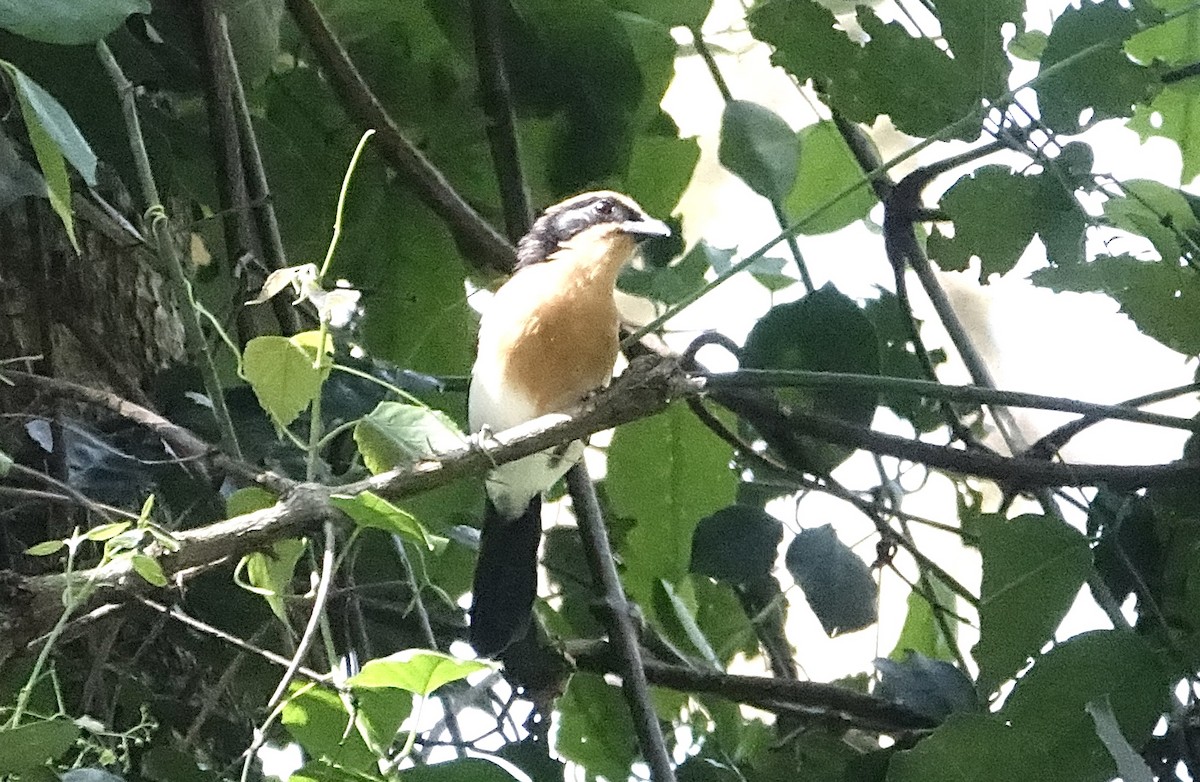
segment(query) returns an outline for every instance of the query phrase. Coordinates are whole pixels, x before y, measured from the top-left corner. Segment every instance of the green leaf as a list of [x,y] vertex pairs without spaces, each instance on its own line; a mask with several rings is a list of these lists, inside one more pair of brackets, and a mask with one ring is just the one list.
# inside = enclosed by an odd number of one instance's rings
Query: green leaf
[[752,506],[734,504],[700,520],[693,532],[690,571],[737,584],[755,580],[769,574],[773,570],[779,545],[783,536],[783,526],[780,521],[763,510]]
[[128,529],[132,526],[131,523],[127,522],[117,522],[100,525],[89,530],[84,536],[88,540],[99,542],[110,540]]
[[[917,356],[908,315],[895,294],[881,289],[879,298],[865,302],[864,313],[871,323],[878,339],[880,358],[880,374],[884,376],[927,380],[928,376],[923,365]],[[880,394],[880,402],[902,418],[910,422],[919,432],[932,432],[945,425],[945,418],[935,400],[910,394],[886,393]],[[928,350],[929,365],[936,367],[947,359],[942,349]]]
[[226,515],[229,518],[273,507],[278,500],[275,495],[260,487],[254,486],[248,486],[237,490],[225,499]]
[[622,190],[632,197],[651,215],[664,216],[673,212],[684,190],[690,181],[700,155],[699,142],[694,138],[681,139],[673,136],[642,134],[635,138],[627,171],[623,179]]
[[371,660],[364,664],[360,672],[347,680],[347,685],[355,689],[398,688],[423,696],[430,694],[445,684],[463,679],[475,672],[491,669],[487,663],[471,660],[463,660],[437,652],[415,649],[409,649],[381,658]]
[[1142,756],[1132,747],[1124,735],[1113,713],[1107,695],[1086,704],[1085,709],[1094,721],[1097,734],[1116,763],[1118,774],[1124,782],[1154,782],[1155,778]]
[[1200,80],[1193,78],[1181,82],[1165,85],[1148,104],[1139,103],[1127,126],[1138,133],[1143,142],[1154,136],[1167,138],[1178,146],[1182,160],[1181,181],[1190,181],[1200,175]]
[[331,371],[328,365],[319,368],[314,366],[315,353],[297,341],[298,336],[289,339],[281,336],[268,335],[254,338],[246,345],[243,355],[243,371],[260,404],[280,426],[288,426],[305,410],[320,391],[323,382]]
[[1124,197],[1108,199],[1104,207],[1104,214],[1115,227],[1147,238],[1154,246],[1163,261],[1173,263],[1186,253],[1191,254],[1200,239],[1200,220],[1192,209],[1186,194],[1182,191],[1152,180],[1141,179],[1123,182]]
[[559,701],[561,716],[555,749],[562,757],[580,764],[591,773],[612,780],[624,780],[628,778],[631,765],[637,754],[635,732],[630,720],[628,708],[618,688],[608,685],[601,677],[591,674],[577,673],[571,678],[565,694]]
[[839,539],[831,524],[815,528],[804,529],[793,539],[786,550],[785,561],[787,568],[804,594],[806,600],[830,637],[868,627],[877,620],[877,587],[867,564]]
[[988,165],[979,168],[953,185],[941,199],[941,206],[954,222],[955,236],[949,239],[935,228],[928,241],[929,254],[946,270],[966,270],[971,257],[980,257],[982,267],[980,277],[985,283],[991,274],[1004,274],[1016,264],[1036,232],[1041,209],[1040,198],[1041,188],[1039,180],[1017,174],[1006,166]]
[[159,562],[153,557],[139,553],[133,553],[130,558],[132,569],[148,583],[157,587],[166,587],[169,582]]
[[487,759],[478,757],[468,757],[442,763],[430,764],[407,769],[402,772],[403,782],[511,782],[516,779],[510,772],[500,765]]
[[660,578],[678,584],[688,573],[693,530],[701,517],[733,502],[737,480],[729,466],[733,450],[702,425],[682,406],[673,406],[663,413],[619,428],[608,450],[608,475],[604,486],[615,514],[636,520],[621,548],[625,569],[623,579],[632,597],[644,607],[651,605],[653,583]]
[[1010,54],[1019,59],[1029,61],[1036,62],[1040,60],[1045,50],[1048,39],[1048,35],[1044,32],[1037,30],[1027,30],[1015,36],[1009,44],[1008,50]]
[[30,547],[25,550],[25,554],[31,556],[45,556],[57,553],[66,546],[66,541],[59,539],[42,542]]
[[302,539],[285,539],[273,543],[267,551],[250,553],[244,559],[247,581],[254,591],[265,599],[274,614],[286,625],[289,621],[286,604],[284,597],[292,594],[291,584],[294,577],[295,568],[306,547],[306,542]]
[[0,65],[9,75],[13,82],[24,122],[46,185],[46,192],[52,206],[59,217],[76,252],[81,252],[74,232],[70,182],[64,159],[69,160],[80,172],[88,184],[95,184],[96,157],[68,114],[54,98],[9,62],[0,61]]
[[55,719],[31,723],[14,728],[0,726],[0,775],[25,773],[58,759],[72,747],[80,731],[71,720]]
[[[786,199],[786,212],[794,219],[801,219],[822,207],[830,197],[862,179],[864,173],[833,121],[823,121],[806,127],[800,131],[800,157],[794,185]],[[809,235],[828,233],[840,229],[866,216],[878,200],[869,184],[865,184],[816,218],[803,223],[802,233]]]
[[414,695],[410,692],[387,688],[379,689],[360,689],[355,692],[355,704],[357,708],[355,715],[356,726],[368,745],[378,752],[385,752],[392,744],[403,722],[412,713]]
[[777,204],[782,203],[796,180],[800,146],[797,134],[783,118],[764,106],[751,102],[734,100],[726,103],[722,119],[718,154],[721,164],[744,181],[752,190]]
[[928,596],[917,589],[911,590],[907,599],[907,614],[897,643],[888,656],[894,660],[902,660],[910,652],[917,652],[928,658],[953,662],[955,658],[952,646],[957,640],[954,636],[947,638],[934,607],[930,603],[931,598],[942,611],[943,621],[953,635],[959,625],[954,617],[957,607],[957,597],[945,584],[934,576],[928,574],[921,582],[926,586]]
[[638,269],[628,266],[621,271],[619,278],[620,289],[628,293],[655,300],[669,305],[675,304],[705,285],[705,273],[711,268],[714,254],[729,253],[733,252],[713,248],[702,241],[696,244],[685,256],[672,265],[659,268],[653,267]]
[[[775,306],[753,326],[743,349],[742,365],[749,368],[878,374],[880,365],[878,342],[872,325],[858,305],[831,285],[827,285],[795,302]],[[879,395],[874,391],[785,389],[776,392],[781,402],[791,409],[839,419],[863,427],[871,425]],[[800,435],[801,448],[782,455],[798,469],[819,474],[825,474],[850,456],[852,449],[828,444]]]
[[333,691],[320,687],[303,686],[298,693],[289,698],[282,709],[281,722],[292,737],[311,757],[348,770],[373,774],[377,769],[377,758],[357,731],[345,731],[352,719],[340,697]]
[[434,548],[433,542],[420,521],[411,514],[368,490],[355,495],[334,495],[330,498],[331,504],[343,511],[360,527],[380,529],[388,533],[401,535],[429,550]]
[[76,45],[93,43],[104,38],[133,13],[149,14],[151,10],[149,0],[88,0],[84,3],[73,0],[20,0],[0,4],[0,27],[27,38],[51,44]]
[[656,20],[667,27],[680,27],[699,28],[707,17],[712,5],[712,0],[610,0],[612,5]]
[[1129,632],[1111,630],[1083,633],[1059,645],[1043,656],[1017,683],[998,716],[1011,722],[1020,732],[1024,742],[1042,756],[1055,759],[1044,771],[1052,779],[1071,779],[1080,782],[1105,782],[1116,773],[1114,762],[1098,736],[1092,719],[1085,710],[1088,704],[1107,696],[1120,731],[1136,747],[1141,747],[1171,703],[1172,675],[1163,668],[1157,655],[1141,637]]
[[1116,0],[1105,0],[1099,3],[1085,3],[1079,8],[1067,7],[1056,20],[1048,39],[1040,63],[1043,72],[1052,66],[1095,46],[1098,50],[1074,60],[1061,71],[1042,77],[1036,87],[1041,120],[1057,132],[1077,133],[1086,124],[1104,119],[1131,116],[1135,104],[1150,98],[1155,72],[1132,61],[1123,50],[1124,41],[1138,31],[1137,11],[1124,7]]
[[1089,263],[1072,267],[1047,268],[1034,272],[1030,278],[1035,284],[1058,291],[1098,291],[1106,293],[1119,303],[1121,312],[1128,315],[1142,332],[1182,354],[1191,356],[1200,353],[1200,320],[1192,316],[1200,309],[1200,281],[1191,269],[1161,262],[1141,261],[1128,255],[1116,256],[1101,255]]
[[[1047,773],[1046,767],[1051,759],[1040,756],[1033,747],[1027,746],[1016,730],[990,715],[966,714],[952,714],[941,726],[911,749],[898,752],[889,765],[887,782],[1027,782],[1030,769],[1037,769],[1039,774]],[[1060,778],[1076,781],[1074,775]]]
[[359,421],[354,430],[354,437],[368,469],[374,474],[409,465],[427,457],[460,449],[466,444],[466,439],[453,421],[443,412],[420,406],[386,401],[380,403],[373,411]]
[[979,542],[983,571],[980,599],[980,641],[974,650],[980,667],[979,686],[982,692],[990,692],[1013,675],[1050,639],[1083,585],[1091,566],[1091,554],[1086,538],[1064,522],[1038,516],[1026,515],[1007,521],[989,517],[982,529]]

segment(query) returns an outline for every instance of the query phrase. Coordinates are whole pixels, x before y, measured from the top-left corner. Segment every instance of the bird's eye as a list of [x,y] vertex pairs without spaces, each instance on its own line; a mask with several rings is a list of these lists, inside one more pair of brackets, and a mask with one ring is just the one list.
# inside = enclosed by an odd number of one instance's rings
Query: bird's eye
[[612,216],[616,208],[616,204],[612,201],[608,199],[600,199],[595,205],[595,210],[597,214],[603,217],[608,217]]

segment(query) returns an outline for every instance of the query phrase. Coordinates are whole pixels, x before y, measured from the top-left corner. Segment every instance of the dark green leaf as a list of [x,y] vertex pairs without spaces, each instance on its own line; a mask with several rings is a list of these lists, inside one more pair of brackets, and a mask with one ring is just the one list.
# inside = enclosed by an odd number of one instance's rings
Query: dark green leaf
[[980,640],[974,654],[980,666],[979,685],[981,692],[990,692],[1013,675],[1050,639],[1077,595],[1091,568],[1091,553],[1085,537],[1064,522],[1028,514],[1009,521],[993,517],[982,528],[979,545],[982,558],[983,574],[980,598]]
[[153,782],[216,782],[219,778],[216,773],[200,769],[195,759],[188,753],[169,747],[160,745],[152,747],[142,756],[140,772],[142,777]]
[[369,661],[363,665],[361,671],[347,680],[348,686],[358,689],[398,688],[420,695],[428,695],[445,684],[463,679],[475,672],[490,669],[487,663],[470,660],[462,660],[437,652],[415,649],[411,649]]
[[676,405],[659,415],[621,427],[614,436],[608,452],[607,495],[615,514],[637,521],[620,548],[625,567],[623,579],[632,597],[644,607],[650,605],[654,581],[660,578],[676,584],[687,575],[693,531],[700,518],[733,501],[737,478],[729,468],[732,449],[698,422],[686,407]]
[[719,149],[719,158],[722,165],[743,180],[752,190],[777,204],[783,202],[796,180],[800,145],[797,134],[782,118],[769,109],[756,103],[734,100],[726,104],[722,119]]
[[73,746],[80,730],[71,720],[55,719],[27,724],[14,728],[0,726],[0,774],[22,774],[59,758]]
[[133,13],[149,14],[151,5],[147,0],[89,0],[83,3],[72,0],[21,0],[0,5],[0,26],[21,36],[46,43],[72,45],[93,43],[104,38]]
[[681,27],[699,28],[707,16],[712,5],[712,0],[609,0],[613,5],[644,16],[650,17],[669,27]]
[[[742,364],[749,368],[878,374],[880,365],[878,342],[870,322],[856,303],[829,284],[795,302],[775,306],[753,327],[745,342]],[[791,409],[839,419],[860,426],[870,426],[879,399],[875,391],[789,389],[778,393],[781,402]],[[824,475],[847,458],[853,450],[801,437],[802,453],[782,454],[795,468]]]
[[930,735],[917,743],[914,748],[896,753],[890,764],[887,782],[1028,782],[1030,768],[1044,774],[1049,759],[1039,755],[1035,748],[1027,746],[1014,728],[1005,724],[991,715],[971,714],[953,714]]
[[1102,488],[1090,503],[1087,528],[1089,536],[1098,539],[1094,549],[1095,568],[1116,601],[1121,604],[1132,593],[1138,593],[1139,603],[1146,598],[1142,588],[1148,589],[1151,596],[1157,594],[1163,583],[1166,558],[1156,524],[1157,520],[1152,501],[1135,493],[1121,494]]
[[[885,376],[926,380],[930,378],[918,356],[912,338],[913,328],[899,298],[889,291],[881,290],[878,299],[868,300],[863,311],[870,321],[878,338],[880,358],[880,374]],[[908,421],[920,432],[931,432],[944,425],[946,420],[935,400],[915,395],[884,392],[879,400],[897,415]],[[928,350],[929,365],[935,367],[944,362],[946,357],[943,349]],[[916,328],[921,328],[918,320]]]
[[877,202],[873,189],[867,183],[812,220],[803,219],[822,207],[835,194],[863,179],[864,173],[833,121],[823,121],[806,127],[800,131],[800,158],[794,185],[786,200],[786,211],[793,220],[803,220],[802,234],[815,235],[835,231],[865,217]]
[[917,652],[910,652],[902,661],[880,658],[874,662],[881,677],[874,691],[875,696],[897,703],[940,722],[955,712],[979,710],[977,695],[971,680],[955,666],[945,661],[931,659]]
[[453,421],[443,412],[415,405],[386,401],[380,403],[371,413],[359,421],[354,430],[354,438],[369,470],[375,474],[401,466],[410,465],[426,457],[459,449],[465,445],[466,439]]
[[839,539],[831,525],[802,530],[788,546],[785,558],[786,565],[827,634],[832,637],[868,627],[877,620],[877,588],[867,564]]
[[783,525],[779,520],[759,508],[743,505],[732,505],[700,520],[693,532],[690,570],[719,580],[740,583],[757,579],[770,573],[774,566],[778,547],[783,537]]
[[505,768],[485,758],[468,757],[442,763],[421,766],[406,770],[401,774],[405,782],[467,782],[513,782],[516,778]]
[[1042,120],[1057,132],[1075,133],[1086,124],[1103,119],[1131,116],[1134,104],[1151,97],[1151,85],[1156,79],[1154,72],[1133,62],[1124,51],[1124,42],[1138,30],[1137,11],[1122,6],[1117,0],[1105,0],[1099,3],[1086,2],[1080,7],[1067,7],[1056,20],[1041,58],[1041,69],[1043,73],[1053,66],[1074,57],[1061,71],[1043,76],[1036,87]]
[[576,673],[571,679],[566,692],[559,702],[561,717],[555,748],[558,754],[581,765],[591,773],[603,776],[610,780],[625,780],[629,775],[631,765],[637,753],[634,729],[630,721],[628,709],[619,689],[604,682],[603,678],[592,674]]
[[1046,769],[1051,778],[1095,782],[1110,780],[1116,771],[1113,761],[1096,733],[1095,726],[1085,706],[1106,696],[1124,736],[1136,747],[1141,747],[1164,712],[1170,708],[1172,676],[1162,668],[1159,658],[1143,639],[1132,633],[1113,630],[1088,632],[1073,638],[1049,651],[1019,680],[998,716],[1009,721],[1019,730],[1027,746],[1053,761]]
[[1041,207],[1038,197],[1041,191],[1040,181],[1017,174],[1004,166],[988,165],[979,168],[953,185],[940,200],[942,208],[954,222],[955,233],[953,238],[948,238],[935,229],[928,241],[929,254],[946,270],[964,270],[972,257],[980,257],[982,267],[980,279],[985,282],[991,274],[1004,274],[1015,265],[1037,230]]

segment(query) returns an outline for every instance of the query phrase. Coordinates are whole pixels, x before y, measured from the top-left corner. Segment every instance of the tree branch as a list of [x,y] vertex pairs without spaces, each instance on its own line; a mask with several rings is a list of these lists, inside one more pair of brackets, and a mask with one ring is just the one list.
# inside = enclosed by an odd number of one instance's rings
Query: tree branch
[[584,499],[574,509],[583,541],[585,554],[602,602],[610,639],[617,662],[615,671],[621,678],[623,691],[630,710],[635,732],[643,756],[651,770],[651,779],[657,782],[674,782],[675,776],[660,724],[652,702],[637,635],[630,613],[632,609],[626,598],[612,556],[606,529],[596,496],[585,466],[580,462],[567,473],[567,482],[573,499]]
[[457,192],[441,172],[406,138],[355,67],[312,0],[287,0],[287,7],[330,78],[335,91],[349,114],[364,129],[374,128],[378,131],[380,146],[389,163],[399,171],[421,200],[447,224],[469,262],[479,267],[502,272],[510,271],[515,259],[513,247]]
[[[647,680],[651,684],[690,693],[708,693],[777,713],[801,713],[816,717],[835,715],[843,717],[850,726],[882,733],[894,733],[936,727],[937,721],[898,704],[832,684],[768,677],[737,675],[714,671],[693,669],[645,658],[644,665]],[[567,651],[580,669],[598,673],[620,673],[618,657],[611,644],[590,641],[568,644]]]

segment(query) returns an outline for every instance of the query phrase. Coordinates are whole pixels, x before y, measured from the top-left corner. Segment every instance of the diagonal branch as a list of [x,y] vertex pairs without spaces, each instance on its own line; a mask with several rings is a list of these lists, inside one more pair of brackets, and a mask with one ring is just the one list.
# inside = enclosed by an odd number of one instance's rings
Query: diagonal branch
[[403,134],[354,65],[312,0],[287,0],[287,6],[294,20],[317,55],[345,109],[364,130],[372,128],[378,132],[380,146],[389,163],[397,169],[423,202],[447,224],[469,262],[476,266],[502,272],[510,271],[515,258],[513,247],[457,192],[446,178]]

